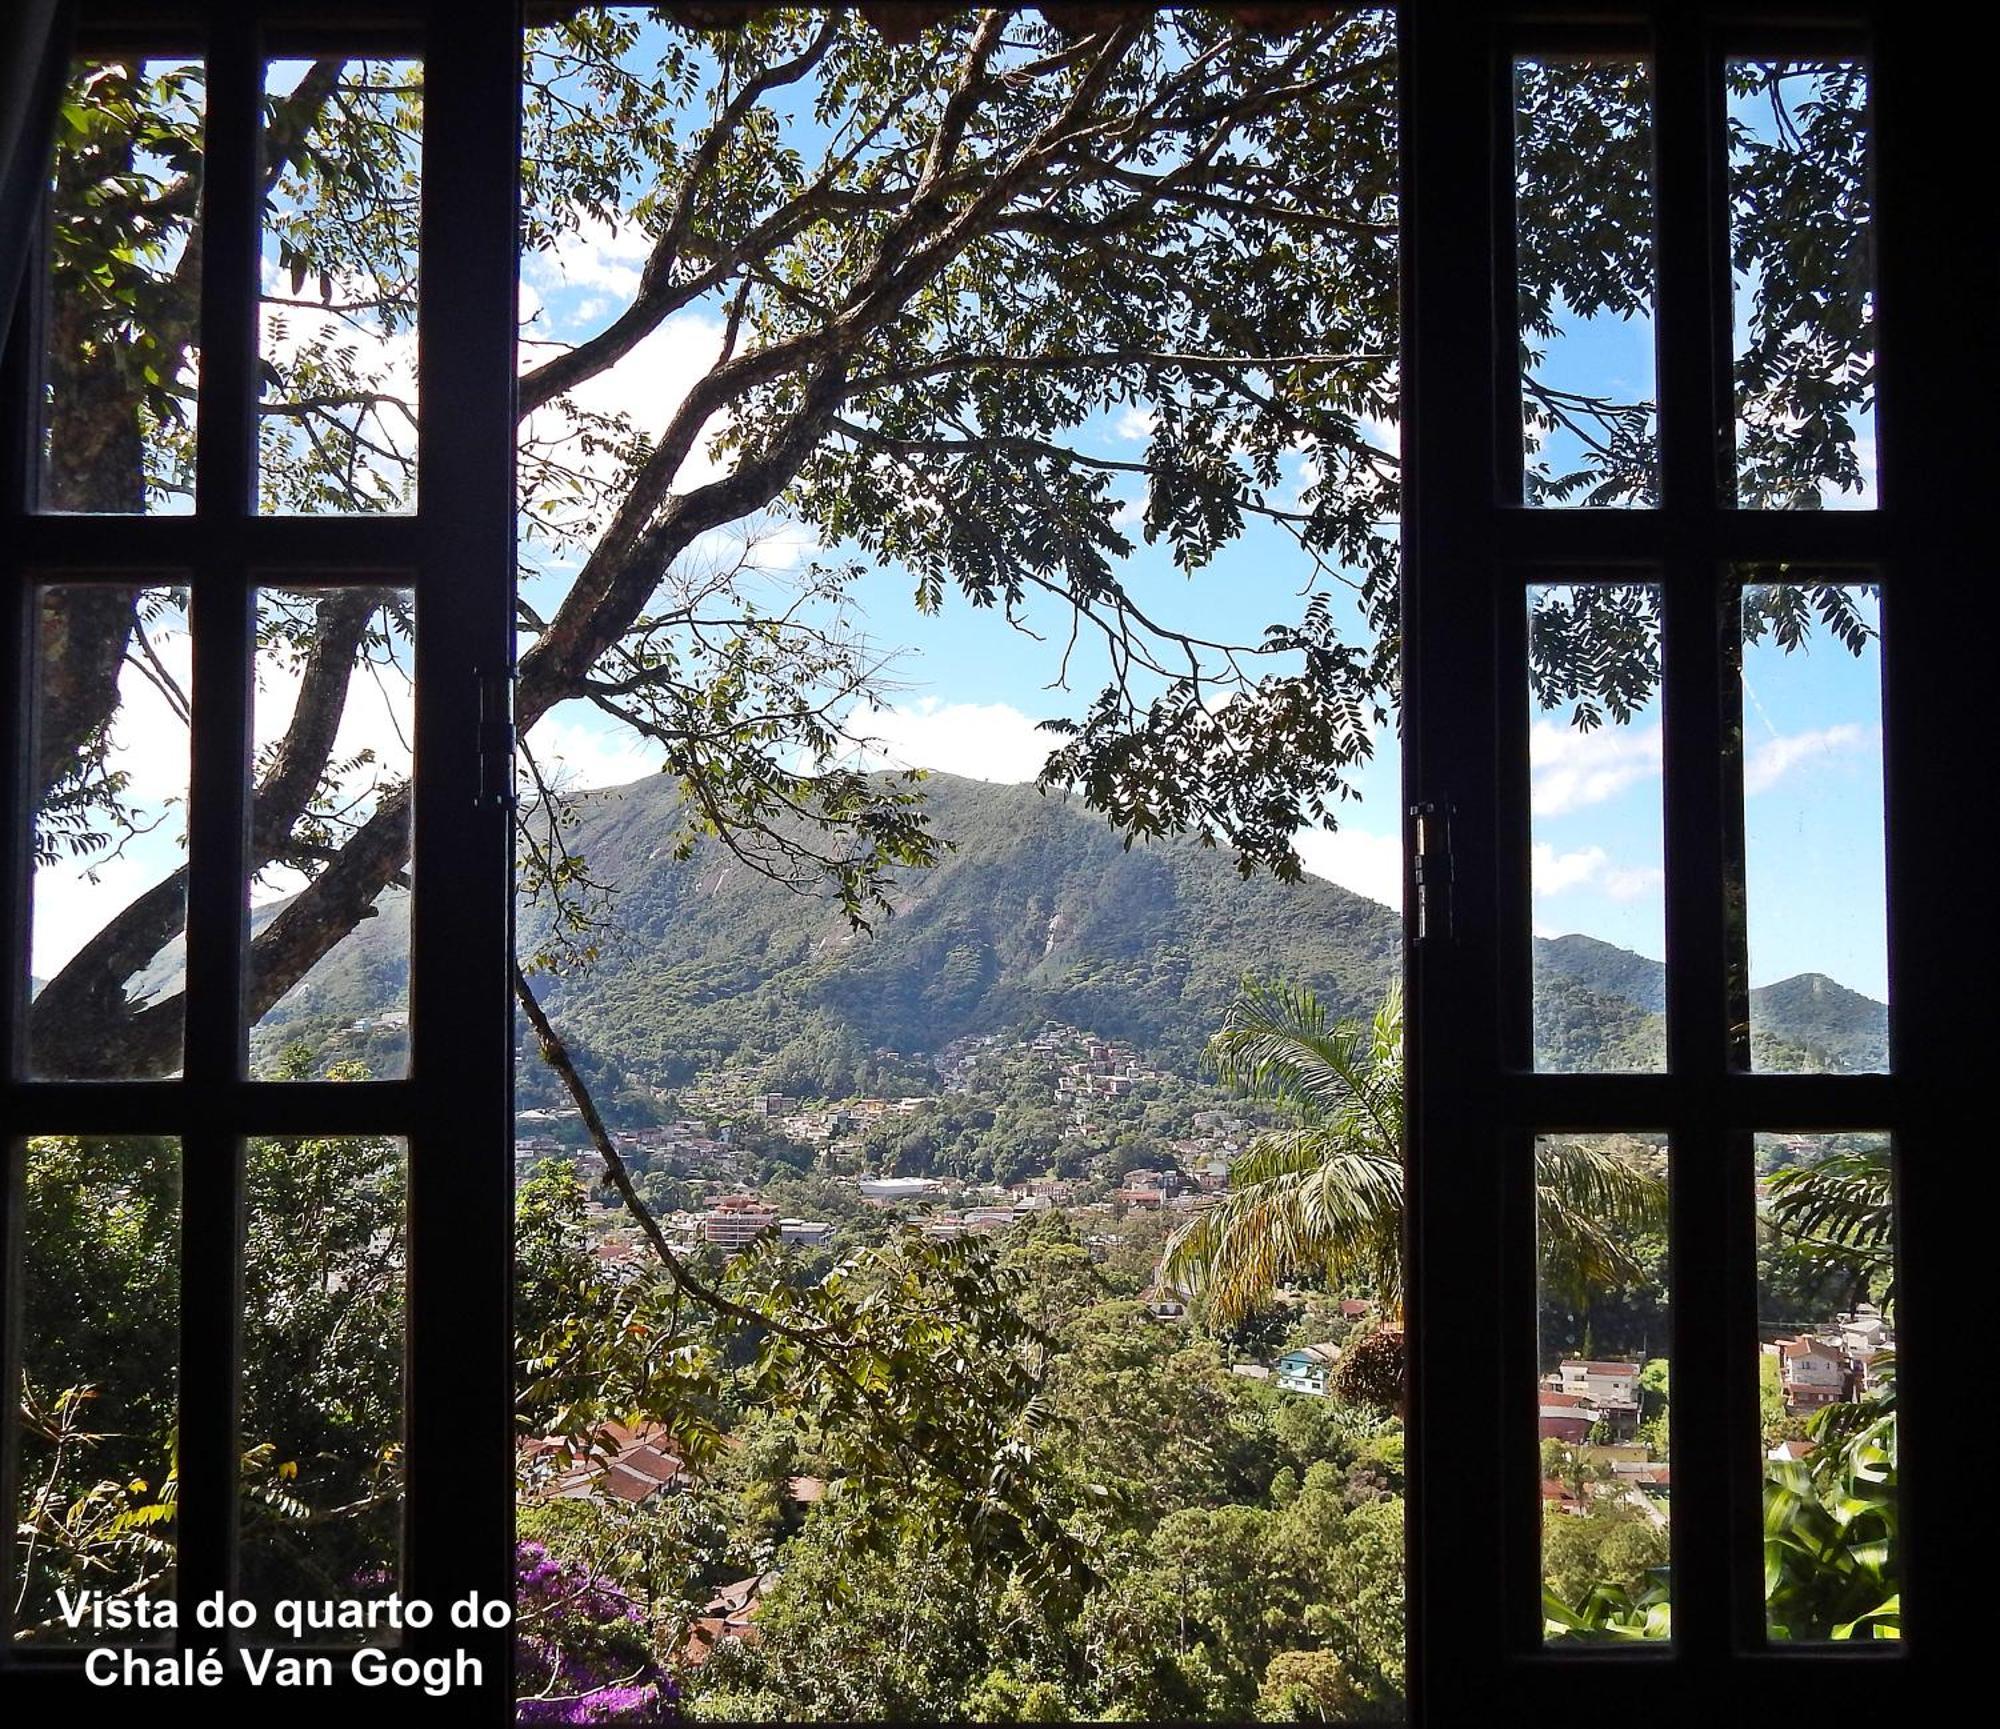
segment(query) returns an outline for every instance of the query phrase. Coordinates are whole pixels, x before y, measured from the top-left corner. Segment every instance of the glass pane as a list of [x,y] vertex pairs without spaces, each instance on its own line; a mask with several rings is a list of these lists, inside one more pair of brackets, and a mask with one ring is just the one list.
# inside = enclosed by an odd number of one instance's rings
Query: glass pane
[[[330,1600],[388,1595],[400,1580],[404,1383],[406,1156],[404,1142],[384,1137],[253,1139],[247,1148],[243,1366],[241,1591],[265,1611],[281,1599]],[[303,1636],[361,1644],[335,1629],[305,1627]]]
[[50,213],[51,244],[40,502],[48,510],[109,513],[179,512],[191,508],[199,351],[200,252],[198,227],[203,163],[204,68],[199,61],[122,59],[78,63],[58,119]]
[[1633,506],[1658,502],[1653,328],[1654,272],[1652,75],[1647,61],[1630,55],[1524,59],[1515,62],[1517,273],[1525,460],[1524,502],[1549,506]]
[[139,1078],[178,1072],[182,1053],[180,974],[186,911],[185,833],[189,777],[188,727],[191,649],[183,590],[79,583],[46,587],[39,594],[34,679],[34,853],[27,1055],[30,1074],[44,1078]]
[[1530,588],[1528,592],[1530,657],[1531,876],[1534,901],[1534,1061],[1544,1072],[1649,1071],[1665,1067],[1665,895],[1659,673],[1659,590],[1651,585],[1592,583]]
[[1873,587],[1819,582],[1795,574],[1743,588],[1742,698],[1745,876],[1751,1066],[1777,1072],[1868,1072],[1888,1069],[1886,909],[1879,606]]
[[1736,427],[1736,503],[1754,509],[1868,508],[1876,504],[1875,355],[1867,68],[1853,61],[1736,61],[1727,68]]
[[[254,748],[256,785],[251,890],[250,1060],[252,1072],[264,1078],[395,1078],[407,1073],[410,916],[408,878],[413,727],[414,595],[404,588],[261,589],[258,594]],[[257,952],[283,953],[287,929],[324,933],[329,921],[345,933],[290,987]],[[352,912],[342,873],[375,856],[385,861],[363,890],[359,917]]]
[[1778,1642],[1900,1638],[1896,1384],[1896,1258],[1892,1155],[1887,1135],[1772,1135],[1756,1138],[1760,1210],[1766,1228],[1759,1246],[1759,1368],[1765,1466],[1764,1545],[1768,1633]]
[[416,332],[422,75],[417,61],[330,59],[272,62],[266,78],[266,155],[273,181],[266,208],[262,250],[260,509],[277,514],[406,512],[415,509],[417,398]]
[[14,1151],[25,1160],[21,1193],[18,1311],[22,1377],[13,1439],[18,1486],[6,1598],[14,1641],[42,1645],[171,1642],[173,1634],[120,1613],[64,1613],[87,1590],[136,1612],[140,1599],[170,1600],[173,1588],[180,1242],[180,1148],[175,1139],[129,1136],[35,1138]]
[[1667,1144],[1662,1136],[1543,1136],[1535,1142],[1539,1253],[1538,1437],[1540,1452],[1545,1640],[1670,1637],[1669,1295],[1666,1222]]

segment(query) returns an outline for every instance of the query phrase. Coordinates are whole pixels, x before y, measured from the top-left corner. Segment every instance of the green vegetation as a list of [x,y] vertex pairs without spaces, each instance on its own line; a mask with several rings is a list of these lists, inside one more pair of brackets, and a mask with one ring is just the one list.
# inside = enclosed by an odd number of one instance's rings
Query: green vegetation
[[[542,982],[542,993],[593,1090],[618,1124],[653,1121],[659,1108],[639,1086],[678,1088],[718,1068],[751,1067],[774,1091],[828,1099],[912,1090],[940,1045],[969,1033],[1030,1031],[1051,1019],[1131,1042],[1188,1077],[1248,972],[1306,985],[1333,1018],[1369,1014],[1395,979],[1401,939],[1393,912],[1322,879],[1242,881],[1225,858],[1186,839],[1164,838],[1130,851],[1088,810],[1034,790],[931,774],[924,783],[927,810],[952,849],[932,870],[895,875],[894,916],[857,935],[833,903],[799,895],[706,846],[682,860],[658,843],[679,821],[679,798],[665,777],[579,796],[568,845],[617,891],[603,912],[595,961]],[[1573,936],[1537,945],[1537,1047],[1547,1065],[1592,1070],[1654,1065],[1663,1046],[1659,963]],[[304,1038],[328,1054],[390,1060],[404,1034],[372,1025],[399,1000],[408,950],[407,897],[395,897],[271,1016],[265,1039]],[[1875,1046],[1842,1043],[1854,1005],[1881,1025],[1882,1005],[1807,981],[1758,993],[1758,1060],[1814,1069],[1873,1059]],[[529,1055],[520,1068],[523,1105],[561,1103],[559,1090]],[[553,912],[529,903],[521,911],[523,946],[544,941]],[[173,969],[148,977],[148,990],[171,984]]]
[[[1400,993],[1392,993],[1370,1022],[1334,1022],[1309,988],[1250,985],[1232,1002],[1221,1030],[1208,1043],[1207,1061],[1222,1080],[1283,1109],[1290,1121],[1260,1136],[1232,1173],[1231,1190],[1221,1204],[1194,1217],[1177,1235],[1164,1260],[1165,1276],[1197,1293],[1226,1318],[1238,1318],[1273,1284],[1303,1276],[1358,1283],[1399,1306],[1403,1194],[1403,1031]],[[1613,1150],[1556,1139],[1537,1146],[1538,1235],[1559,1289],[1583,1294],[1640,1282],[1641,1269],[1628,1247],[1635,1233],[1660,1230],[1665,1220],[1665,1188],[1655,1173]]]

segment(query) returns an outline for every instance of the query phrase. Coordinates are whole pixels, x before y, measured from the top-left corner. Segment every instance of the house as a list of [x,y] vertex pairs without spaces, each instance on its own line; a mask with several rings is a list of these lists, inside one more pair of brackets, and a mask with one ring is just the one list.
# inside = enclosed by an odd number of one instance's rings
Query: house
[[1246,1363],[1240,1363],[1229,1366],[1232,1375],[1255,1381],[1268,1383],[1272,1378],[1273,1372],[1268,1366]]
[[1594,1427],[1604,1420],[1604,1414],[1582,1394],[1545,1390],[1539,1395],[1538,1434],[1539,1439],[1554,1439],[1573,1446],[1584,1442]]
[[1788,1413],[1797,1414],[1840,1401],[1848,1389],[1848,1367],[1842,1351],[1828,1341],[1803,1334],[1777,1343],[1782,1391]]
[[720,1644],[728,1640],[754,1645],[759,1633],[753,1623],[771,1574],[761,1574],[724,1585],[690,1624],[680,1660],[688,1667],[700,1667]]
[[1864,1304],[1839,1320],[1840,1344],[1852,1358],[1893,1347],[1893,1334],[1881,1313],[1871,1305]]
[[1554,1512],[1581,1516],[1589,1512],[1588,1496],[1557,1480],[1544,1478],[1541,1483],[1541,1493],[1545,1513]]
[[603,1496],[634,1506],[678,1485],[688,1469],[662,1426],[651,1423],[635,1428],[615,1421],[604,1426],[595,1455],[577,1459],[559,1437],[521,1440],[518,1450],[525,1464],[543,1460],[549,1474],[541,1480],[538,1491],[542,1499],[586,1500]]
[[1140,1299],[1146,1306],[1148,1313],[1154,1320],[1179,1321],[1187,1317],[1187,1307],[1184,1295],[1172,1286],[1157,1283],[1150,1286],[1140,1294]]
[[1283,1354],[1274,1365],[1278,1385],[1285,1390],[1315,1397],[1326,1397],[1331,1374],[1338,1360],[1339,1349],[1332,1341],[1295,1348]]
[[963,1213],[963,1222],[966,1229],[981,1232],[989,1232],[1006,1228],[1014,1222],[1015,1214],[1012,1207],[970,1207]]
[[1558,1393],[1578,1398],[1597,1413],[1597,1417],[1613,1439],[1628,1440],[1638,1431],[1640,1366],[1633,1362],[1567,1358],[1561,1361],[1554,1375],[1543,1378],[1543,1394]]
[[1640,1366],[1632,1362],[1562,1359],[1558,1368],[1562,1391],[1582,1395],[1606,1410],[1637,1409]]

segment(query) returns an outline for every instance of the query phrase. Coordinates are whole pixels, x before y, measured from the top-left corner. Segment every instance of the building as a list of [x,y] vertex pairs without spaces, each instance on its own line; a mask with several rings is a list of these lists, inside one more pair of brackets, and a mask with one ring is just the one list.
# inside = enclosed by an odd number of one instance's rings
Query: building
[[967,1230],[985,1232],[1003,1229],[1015,1222],[1016,1214],[1012,1207],[989,1207],[968,1208],[963,1215],[963,1224]]
[[690,1625],[680,1659],[687,1668],[699,1667],[725,1640],[755,1645],[759,1633],[753,1623],[761,1603],[762,1594],[772,1575],[762,1574],[723,1585]]
[[577,1500],[606,1497],[634,1506],[678,1485],[686,1473],[686,1466],[662,1426],[650,1424],[634,1427],[612,1421],[600,1432],[600,1452],[578,1460],[558,1436],[521,1440],[518,1452],[539,1498]]
[[1274,1365],[1277,1384],[1286,1391],[1322,1398],[1328,1395],[1330,1377],[1339,1358],[1339,1348],[1331,1341],[1296,1348],[1283,1354]]
[[702,1219],[702,1236],[705,1243],[734,1249],[746,1246],[763,1233],[778,1226],[780,1221],[778,1213],[753,1196],[739,1194],[722,1197]]
[[917,1199],[940,1191],[943,1185],[935,1178],[919,1177],[863,1177],[856,1179],[859,1192],[864,1199],[879,1204],[889,1204]]
[[1637,1408],[1640,1367],[1637,1363],[1575,1359],[1562,1359],[1558,1369],[1562,1391],[1578,1394],[1607,1409]]
[[1840,1401],[1847,1395],[1849,1374],[1846,1358],[1839,1347],[1822,1339],[1803,1334],[1794,1338],[1779,1341],[1776,1347],[1780,1368],[1780,1381],[1787,1412],[1798,1414]]
[[1540,1393],[1538,1415],[1538,1438],[1553,1439],[1574,1446],[1586,1441],[1592,1429],[1604,1420],[1602,1412],[1580,1394],[1544,1389]]

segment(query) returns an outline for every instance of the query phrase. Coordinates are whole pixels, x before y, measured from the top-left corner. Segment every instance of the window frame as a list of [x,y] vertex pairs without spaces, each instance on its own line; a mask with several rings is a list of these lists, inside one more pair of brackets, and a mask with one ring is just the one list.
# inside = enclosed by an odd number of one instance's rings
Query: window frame
[[[1982,657],[1953,609],[1976,603],[1981,439],[1967,403],[1997,396],[1993,350],[1965,342],[1991,304],[1992,258],[1931,163],[1982,159],[1973,103],[1937,100],[1935,13],[1871,4],[1536,9],[1530,25],[1491,8],[1405,0],[1398,19],[1404,181],[1405,801],[1428,810],[1424,935],[1409,922],[1411,1481],[1407,1596],[1413,1721],[1455,1723],[1621,1696],[1632,1722],[1828,1708],[1880,1713],[1944,1682],[1974,1640],[1971,1596],[1949,1590],[1957,1517],[1944,1495],[1946,1326],[1978,1312],[1973,1229],[1991,1185],[1946,1160],[1983,1051],[1951,981],[1993,973],[1992,911],[1960,888]],[[26,881],[24,656],[33,576],[191,571],[200,641],[195,789],[187,1079],[147,1083],[0,1080],[6,1132],[178,1132],[185,1166],[182,1600],[226,1586],[232,1549],[242,1139],[255,1133],[399,1133],[411,1148],[406,1591],[438,1600],[511,1591],[511,864],[506,809],[489,788],[509,738],[513,562],[513,352],[521,7],[401,0],[344,9],[360,23],[418,31],[425,62],[421,506],[410,519],[259,519],[249,507],[255,427],[255,99],[263,54],[332,4],[123,1],[118,24],[205,48],[211,75],[201,499],[190,519],[62,519],[28,511],[33,319],[15,318],[0,427],[0,513],[11,696],[4,703],[8,891]],[[244,776],[247,753],[249,608],[254,583],[393,569],[419,591],[416,889],[409,1077],[360,1087],[249,1082],[240,1075]],[[1727,1028],[1724,819],[1739,788],[1720,765],[1728,666],[1715,608],[1725,562],[1784,559],[1869,568],[1882,582],[1892,1072],[1878,1076],[1780,1076],[1733,1069]],[[1771,1649],[1764,1642],[1759,1562],[1750,1135],[1855,1126],[1895,1135],[1902,1242],[1900,1421],[1912,1461],[1901,1482],[1907,1637],[1896,1647]],[[1674,1216],[1718,1227],[1674,1237],[1676,1474],[1720,1486],[1718,1518],[1676,1518],[1676,1635],[1671,1647],[1546,1651],[1538,1639],[1539,1511],[1534,1498],[1532,1134],[1637,1126],[1674,1133]],[[1874,66],[1881,501],[1868,513],[1736,512],[1717,489],[1729,363],[1719,57],[1858,38]],[[1523,585],[1536,574],[1644,570],[1666,585],[1670,1046],[1664,1075],[1535,1075],[1526,1064],[1528,964]],[[1541,511],[1520,504],[1511,270],[1511,59],[1517,50],[1639,44],[1655,56],[1662,505],[1650,511]],[[500,1721],[512,1690],[507,1636],[434,1629],[413,1650],[471,1646],[488,1659],[486,1689],[424,1704],[434,1720]],[[93,1700],[76,1663],[0,1651],[4,1692],[50,1712]],[[287,1694],[288,1715],[344,1720],[367,1693]],[[26,918],[10,898],[0,964],[25,979]],[[0,992],[0,1041],[18,1055],[22,1003]],[[2,1229],[15,1242],[19,1160],[10,1153]]]
[[[1992,355],[1968,352],[1984,258],[1926,163],[1977,149],[1975,124],[1924,86],[1940,37],[1922,8],[1738,6],[1479,13],[1417,3],[1404,8],[1404,783],[1410,821],[1406,906],[1427,902],[1425,931],[1408,920],[1412,1493],[1409,1586],[1413,1717],[1439,1723],[1599,1705],[1614,1692],[1637,1722],[1742,1721],[1823,1708],[1867,1717],[1929,1697],[1974,1637],[1950,1583],[1953,1536],[1942,1493],[1944,1316],[1974,1313],[1976,1195],[1946,1164],[1947,1123],[1970,1109],[1976,1044],[1949,984],[1992,958],[1991,917],[1951,890],[1978,662],[1949,611],[1971,601],[1977,431],[1966,406],[1993,377]],[[1744,1072],[1726,895],[1741,880],[1742,766],[1725,748],[1738,690],[1722,602],[1740,565],[1781,561],[1848,569],[1882,586],[1891,1072],[1832,1076]],[[1903,1640],[1841,1647],[1775,1645],[1765,1638],[1756,1362],[1754,1132],[1883,1129],[1894,1138],[1900,1246],[1898,1379]],[[1621,1129],[1669,1132],[1674,1460],[1674,1635],[1670,1644],[1549,1647],[1541,1641],[1532,1148],[1536,1134]],[[1737,55],[1865,54],[1873,104],[1880,498],[1874,510],[1742,511],[1724,497],[1733,410],[1723,60]],[[1609,575],[1662,584],[1668,1063],[1659,1075],[1533,1072],[1525,589],[1534,582]],[[1513,65],[1516,54],[1594,49],[1647,53],[1654,77],[1660,504],[1654,509],[1547,509],[1524,505],[1513,283]],[[1497,1612],[1466,1598],[1498,1580]],[[1469,1444],[1465,1411],[1492,1412]]]
[[[16,886],[27,882],[28,657],[36,590],[47,582],[170,579],[188,586],[193,643],[186,1050],[180,1079],[87,1082],[24,1078],[24,988],[0,991],[0,1116],[7,1138],[6,1287],[17,1287],[20,1144],[31,1134],[152,1133],[181,1139],[182,1207],[177,1647],[201,1653],[221,1639],[193,1622],[192,1606],[234,1583],[245,1141],[248,1137],[332,1133],[401,1136],[407,1144],[408,1263],[402,1592],[439,1606],[439,1621],[400,1647],[415,1657],[464,1650],[482,1660],[483,1684],[425,1703],[439,1721],[496,1721],[510,1713],[513,1655],[506,1631],[452,1628],[442,1607],[471,1593],[511,1599],[513,1474],[511,1297],[512,945],[511,825],[518,96],[522,38],[518,9],[407,1],[368,9],[351,29],[306,5],[117,6],[105,26],[59,22],[50,59],[123,51],[202,53],[207,63],[197,492],[192,515],[154,518],[45,515],[31,508],[39,424],[40,296],[30,275],[7,350],[0,500],[11,671],[4,707],[8,908],[0,949],[8,980],[25,981],[28,930]],[[360,1084],[248,1080],[243,972],[254,604],[259,587],[381,582],[411,587],[416,609],[410,1052],[406,1077]],[[256,512],[261,103],[265,60],[318,46],[417,53],[426,65],[420,242],[418,508],[406,517],[259,516]],[[82,1652],[0,1651],[4,1692],[51,1714],[106,1699],[81,1673]],[[335,1688],[285,1693],[287,1716],[342,1722],[381,1692],[358,1687],[339,1664]],[[4,1385],[18,1384],[18,1313],[9,1302]],[[214,1699],[247,1704],[258,1696],[234,1668]]]

